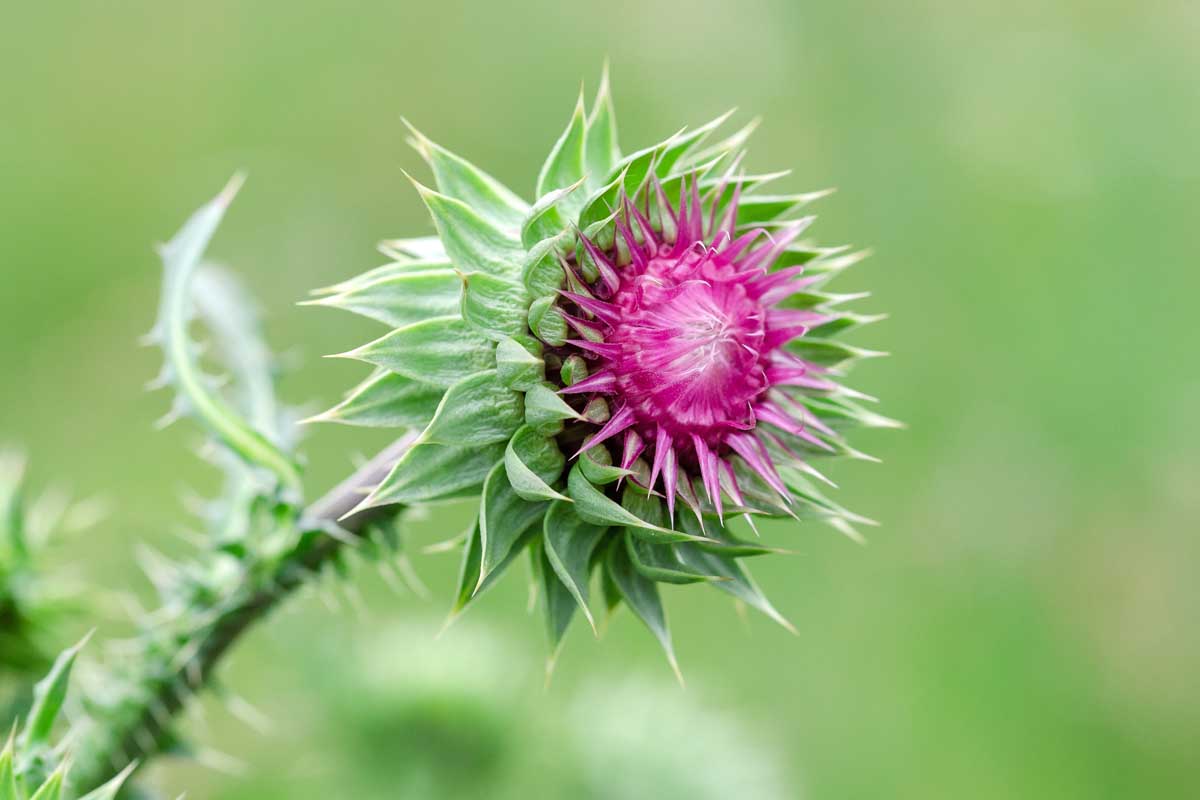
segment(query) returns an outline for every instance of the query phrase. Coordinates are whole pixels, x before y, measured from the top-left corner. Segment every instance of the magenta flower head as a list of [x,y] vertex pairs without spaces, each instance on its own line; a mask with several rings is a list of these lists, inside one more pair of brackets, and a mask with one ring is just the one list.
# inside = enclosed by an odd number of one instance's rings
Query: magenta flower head
[[590,601],[592,577],[597,574],[607,610],[626,603],[672,653],[658,583],[707,583],[783,622],[746,571],[744,558],[779,551],[759,538],[755,517],[818,518],[854,536],[857,517],[824,496],[816,460],[833,455],[862,456],[842,438],[846,427],[894,425],[862,404],[867,398],[839,383],[851,362],[874,353],[839,342],[836,335],[874,319],[844,310],[851,297],[825,291],[828,280],[861,256],[844,248],[823,248],[803,237],[814,219],[801,212],[823,193],[780,195],[761,191],[776,175],[749,175],[740,166],[751,125],[706,146],[726,117],[624,156],[619,151],[613,106],[605,79],[590,112],[581,101],[540,172],[532,204],[414,130],[411,142],[431,166],[437,190],[417,184],[439,236],[383,243],[392,262],[325,291],[314,302],[355,311],[386,324],[391,332],[345,355],[374,365],[375,372],[322,420],[420,430],[416,443],[362,505],[414,505],[480,495],[478,520],[462,539],[463,561],[455,611],[461,611],[522,553],[529,552],[555,651],[577,608],[596,627]]

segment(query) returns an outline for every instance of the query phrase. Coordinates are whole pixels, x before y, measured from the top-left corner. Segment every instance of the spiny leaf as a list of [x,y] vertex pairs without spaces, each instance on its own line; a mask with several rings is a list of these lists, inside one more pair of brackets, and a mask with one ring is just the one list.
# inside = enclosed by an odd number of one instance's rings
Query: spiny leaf
[[545,552],[549,562],[557,576],[573,597],[585,615],[592,629],[596,632],[596,624],[588,604],[590,567],[593,554],[608,529],[585,522],[575,512],[569,503],[555,501],[544,517],[543,528]]
[[677,584],[685,584],[706,581],[721,580],[720,576],[683,561],[678,557],[676,549],[678,544],[657,544],[649,542],[630,533],[623,536],[631,563],[640,574],[653,581]]
[[585,179],[581,178],[573,184],[552,191],[540,197],[521,227],[522,242],[526,248],[532,248],[540,242],[557,236],[573,222],[575,213],[582,200],[574,195],[584,183]]
[[765,223],[787,216],[815,201],[831,194],[832,190],[820,191],[789,195],[771,195],[743,194],[739,199],[736,224],[740,227],[747,227]]
[[236,175],[223,192],[195,213],[172,239],[160,249],[165,272],[160,314],[152,336],[162,344],[166,360],[166,368],[178,391],[177,403],[189,412],[219,440],[250,464],[264,467],[276,475],[285,486],[299,492],[300,477],[298,469],[288,456],[249,424],[217,393],[211,389],[201,372],[195,356],[195,348],[188,336],[188,321],[191,315],[191,284],[204,252],[243,179]]
[[524,250],[515,236],[501,229],[463,202],[439,193],[413,181],[432,217],[446,252],[456,267],[463,272],[483,271],[501,278],[519,279]]
[[552,238],[543,239],[530,247],[523,262],[522,279],[531,297],[540,299],[550,297],[552,302],[558,291],[562,287],[565,276],[559,259],[561,254],[570,246],[574,235],[571,230],[567,229]]
[[116,776],[103,785],[83,796],[80,800],[116,800],[118,793],[130,775],[134,772],[137,767],[137,763],[130,764]]
[[445,392],[445,388],[419,381],[409,377],[385,370],[377,370],[335,407],[309,420],[340,423],[368,427],[424,428],[432,418]]
[[608,485],[635,474],[632,470],[624,469],[613,463],[612,456],[606,447],[594,447],[580,454],[578,458],[578,462],[583,473],[589,482],[596,486]]
[[397,463],[389,474],[359,508],[364,508],[392,504],[411,504],[459,496],[468,490],[474,492],[484,481],[491,468],[503,455],[504,447],[499,443],[484,447],[456,447],[427,443],[412,446]]
[[430,319],[398,329],[343,356],[364,361],[420,381],[440,386],[447,387],[468,376],[494,366],[494,345],[467,325],[459,315]]
[[521,426],[524,414],[521,394],[504,387],[500,382],[496,370],[487,370],[464,378],[448,388],[432,420],[422,434],[421,441],[458,446],[480,446],[505,441]]
[[574,409],[569,406],[555,390],[544,384],[538,384],[528,390],[525,395],[525,422],[546,435],[554,435],[562,429],[562,420],[571,419],[579,420],[583,418]]
[[537,181],[536,194],[539,199],[553,190],[567,187],[584,178],[584,142],[586,134],[586,114],[581,93],[566,129],[555,144],[541,170]]
[[792,624],[777,611],[755,583],[744,567],[733,557],[719,555],[688,543],[684,543],[676,546],[676,553],[680,560],[693,570],[706,572],[726,579],[712,583],[715,587],[730,594],[766,615],[791,632],[796,632]]
[[801,337],[790,342],[785,346],[788,350],[806,360],[823,366],[834,367],[855,360],[882,356],[887,354],[857,347],[833,340],[828,340],[805,337]]
[[448,258],[443,257],[439,259],[421,260],[404,259],[377,267],[333,285],[313,290],[309,294],[320,296],[350,292],[373,283],[390,279],[407,273],[437,271],[451,269],[453,265]]
[[507,228],[517,229],[528,212],[528,204],[497,180],[466,160],[454,154],[427,138],[406,120],[402,120],[411,133],[410,143],[427,162],[433,171],[438,190],[445,195],[464,202],[485,216],[500,222]]
[[548,506],[546,502],[530,502],[521,498],[514,490],[508,480],[503,462],[496,464],[488,475],[484,484],[480,507],[480,533],[482,552],[479,585],[509,557],[518,541],[544,514]]
[[620,526],[634,530],[640,535],[650,537],[657,541],[679,541],[697,538],[690,534],[680,531],[673,531],[647,521],[626,508],[610,499],[586,479],[578,463],[572,467],[568,477],[568,493],[575,502],[576,513],[584,520],[600,526]]
[[401,327],[430,318],[450,315],[458,311],[462,289],[461,281],[452,269],[438,269],[423,271],[406,271],[371,282],[361,283],[339,293],[304,302],[302,305],[319,305],[342,309],[379,321],[393,328]]
[[547,438],[528,424],[516,431],[506,448],[504,463],[509,482],[516,493],[525,500],[532,501],[568,499],[550,486],[560,479],[565,462],[565,458],[552,438]]
[[63,761],[46,780],[42,785],[32,796],[29,800],[61,800],[64,780],[68,767],[67,763]]
[[71,672],[79,652],[91,636],[90,632],[80,642],[59,654],[46,677],[37,683],[34,689],[34,699],[22,735],[22,747],[29,748],[46,744],[64,701],[68,690]]
[[544,547],[534,540],[535,562],[538,566],[537,572],[545,614],[546,627],[551,653],[547,663],[547,678],[553,669],[562,641],[575,613],[577,602],[572,592],[559,578],[557,572],[549,561]]
[[5,747],[0,753],[0,800],[20,800],[15,773],[15,728],[9,735]]
[[626,547],[614,546],[609,549],[606,564],[606,569],[621,597],[635,614],[645,623],[662,647],[673,670],[681,684],[683,681],[674,652],[666,617],[656,583],[638,573],[631,563]]
[[601,186],[620,158],[616,118],[610,88],[608,63],[603,68],[599,89],[587,121],[587,127],[585,151],[585,164],[589,191],[594,191]]
[[695,147],[706,139],[712,132],[726,121],[733,114],[732,110],[693,130],[681,132],[666,142],[661,156],[656,160],[654,169],[660,178],[667,177],[676,163]]

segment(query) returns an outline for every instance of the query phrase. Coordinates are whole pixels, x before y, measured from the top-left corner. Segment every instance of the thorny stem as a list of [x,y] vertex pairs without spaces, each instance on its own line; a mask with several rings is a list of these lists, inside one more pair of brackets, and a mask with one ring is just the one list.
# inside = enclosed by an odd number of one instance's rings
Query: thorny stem
[[[84,737],[72,777],[76,790],[81,793],[97,788],[134,760],[143,762],[169,747],[172,741],[171,728],[177,715],[182,711],[191,695],[207,683],[224,655],[255,624],[332,561],[342,548],[349,546],[344,537],[326,536],[310,547],[296,549],[279,560],[268,588],[250,593],[243,601],[222,613],[197,643],[191,656],[182,663],[171,678],[162,682],[155,696],[147,699],[139,714],[129,717],[118,730],[106,729],[100,737]],[[324,528],[335,522],[342,532],[358,537],[373,522],[397,513],[398,506],[385,506],[367,509],[342,519],[360,503],[365,492],[377,486],[412,443],[416,434],[409,434],[397,440],[303,512],[299,523],[304,530]]]

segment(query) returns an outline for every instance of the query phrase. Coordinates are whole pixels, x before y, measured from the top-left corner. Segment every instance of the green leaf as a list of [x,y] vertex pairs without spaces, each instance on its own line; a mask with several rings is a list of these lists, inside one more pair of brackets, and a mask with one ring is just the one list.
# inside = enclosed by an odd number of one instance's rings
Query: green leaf
[[431,190],[413,181],[432,216],[440,238],[451,261],[462,272],[485,272],[500,278],[519,279],[524,250],[516,236],[501,229],[463,202]]
[[384,370],[377,370],[335,407],[315,417],[311,421],[334,422],[367,427],[424,428],[433,417],[445,392],[444,388],[412,379],[406,376]]
[[607,448],[598,446],[590,449],[580,454],[577,460],[584,475],[590,483],[596,486],[608,485],[621,479],[636,474],[631,470],[623,469],[613,463],[611,455]]
[[533,501],[568,499],[550,486],[561,479],[565,459],[554,440],[546,437],[527,424],[517,431],[507,445],[505,456],[506,473],[514,491],[525,500]]
[[562,346],[568,337],[569,333],[567,322],[555,304],[557,298],[553,296],[544,296],[534,300],[528,311],[528,322],[529,328],[540,340],[552,346]]
[[58,766],[37,791],[32,796],[29,800],[61,800],[63,785],[67,768],[66,761]]
[[805,337],[801,337],[786,344],[786,349],[806,360],[822,366],[835,367],[850,361],[887,355],[880,352],[867,350],[836,341]]
[[448,388],[431,421],[422,434],[421,441],[446,445],[479,446],[507,440],[521,425],[524,415],[521,394],[506,388],[501,384],[496,370],[487,370],[464,378]]
[[521,239],[526,248],[531,248],[543,241],[557,237],[573,223],[573,215],[582,201],[574,195],[583,184],[583,178],[569,186],[554,190],[539,198],[522,226]]
[[606,569],[621,597],[636,615],[645,623],[662,647],[674,672],[682,684],[682,678],[675,656],[665,613],[656,583],[637,572],[629,558],[626,547],[614,546],[609,549],[606,564]]
[[601,187],[612,171],[620,157],[616,119],[610,88],[608,67],[606,63],[602,73],[599,89],[588,118],[585,148],[585,167],[587,174],[587,184],[589,192]]
[[551,651],[551,655],[547,665],[547,673],[551,671],[560,648],[562,640],[573,618],[577,604],[573,593],[563,583],[549,561],[544,547],[535,539],[534,544],[536,564],[538,564],[537,575],[540,585],[546,624],[546,629]]
[[527,391],[545,381],[545,374],[542,343],[530,336],[522,334],[514,337],[505,337],[498,342],[496,352],[497,370],[501,383],[507,387],[520,391]]
[[408,505],[456,496],[467,490],[481,486],[492,467],[503,455],[504,447],[499,443],[483,447],[455,447],[422,442],[413,446],[405,453],[382,483],[375,489],[361,508],[392,504]]
[[716,575],[698,568],[694,565],[683,562],[676,553],[677,544],[654,544],[627,532],[624,537],[626,547],[631,562],[639,573],[652,581],[679,584],[684,584],[705,581],[720,580],[721,576]]
[[568,187],[584,178],[584,142],[586,134],[586,118],[582,94],[580,95],[574,111],[566,129],[555,144],[541,170],[537,181],[536,194],[539,199],[551,191]]
[[638,151],[623,158],[613,169],[618,172],[610,181],[594,193],[585,203],[579,217],[579,227],[586,229],[595,223],[605,220],[616,210],[622,189],[629,197],[634,197],[647,179],[656,161],[670,144],[671,139],[657,145]]
[[461,313],[464,320],[473,328],[487,338],[496,341],[505,337],[524,333],[527,329],[526,320],[529,298],[523,285],[482,273],[471,273],[462,277]]
[[134,763],[129,765],[120,773],[102,786],[94,790],[83,797],[79,800],[116,800],[118,793],[128,778],[136,768],[138,764]]
[[[769,554],[782,554],[788,552],[779,548],[767,546],[755,541],[748,541],[740,538],[729,532],[728,528],[722,525],[715,519],[710,519],[705,529],[701,530],[698,519],[689,514],[683,514],[681,518],[683,527],[691,533],[708,536],[712,541],[696,542],[695,545],[701,549],[723,557],[738,558]],[[726,514],[730,513],[727,509]]]
[[547,384],[538,384],[529,389],[525,396],[525,422],[545,435],[556,435],[562,428],[562,421],[568,419],[582,419],[578,413],[568,405],[556,391]]
[[480,585],[480,570],[482,551],[478,516],[474,522],[465,542],[459,570],[457,590],[455,594],[455,600],[451,613],[452,617],[462,611],[471,601]]
[[830,194],[830,190],[788,195],[772,195],[744,194],[739,198],[736,223],[739,227],[763,224],[788,215],[813,202]]
[[596,632],[596,623],[588,605],[589,593],[589,579],[592,555],[608,530],[604,527],[590,524],[579,517],[569,503],[558,501],[552,503],[544,519],[543,526],[545,553],[551,566],[561,582],[571,594],[585,615],[592,629]]
[[15,740],[14,733],[10,733],[4,749],[0,753],[0,800],[20,800],[15,774]]
[[369,283],[359,284],[339,293],[304,302],[302,305],[318,305],[343,309],[381,322],[395,329],[431,318],[450,315],[458,312],[462,293],[462,282],[452,268],[424,271],[407,271]]
[[470,328],[459,315],[431,319],[403,327],[344,355],[435,386],[447,387],[472,374],[495,367],[494,344]]
[[518,541],[544,514],[548,506],[545,502],[530,502],[523,499],[514,491],[507,478],[503,462],[497,463],[488,475],[484,485],[480,509],[480,528],[482,553],[479,585],[509,557]]
[[320,296],[350,292],[367,285],[399,276],[407,273],[437,271],[451,269],[453,265],[448,258],[416,260],[406,259],[385,264],[333,285],[313,290],[309,293],[315,296]]
[[438,191],[447,196],[463,202],[483,215],[500,223],[507,228],[517,229],[528,212],[528,204],[497,180],[469,162],[428,139],[406,120],[402,120],[411,132],[410,143],[426,161],[433,170]]
[[552,238],[542,240],[531,246],[524,260],[522,270],[522,281],[533,298],[555,297],[563,284],[565,277],[560,261],[560,254],[571,245],[573,234],[571,230],[564,230],[558,235]]
[[713,585],[758,610],[795,634],[795,628],[773,606],[765,596],[742,565],[733,557],[719,555],[688,543],[684,543],[676,546],[676,553],[680,560],[691,569],[722,577],[726,580],[715,581]]
[[37,683],[34,689],[34,698],[22,734],[22,746],[27,749],[46,744],[65,699],[69,685],[70,675],[78,654],[92,634],[88,634],[80,642],[59,654],[46,677]]
[[878,414],[858,404],[844,398],[830,397],[821,398],[804,396],[797,398],[812,412],[832,428],[836,430],[859,426],[871,428],[896,428],[903,427],[902,423]]
[[732,110],[717,118],[691,131],[682,131],[664,143],[662,155],[656,160],[654,168],[660,178],[666,177],[671,174],[672,168],[694,148],[705,140],[712,132],[726,121],[733,114]]
[[680,531],[673,531],[647,521],[621,505],[608,498],[605,494],[590,483],[584,475],[578,463],[572,467],[568,477],[568,493],[575,502],[576,513],[584,520],[600,526],[620,526],[629,528],[638,534],[656,541],[668,542],[696,539],[693,535]]
[[215,437],[250,465],[262,467],[277,476],[283,485],[299,493],[300,477],[298,468],[284,452],[249,423],[215,390],[202,372],[197,357],[198,349],[189,337],[188,326],[193,313],[192,284],[204,253],[242,181],[242,176],[236,176],[221,194],[197,211],[160,251],[165,269],[159,317],[149,338],[161,345],[165,356],[164,375],[177,390],[176,409],[190,414]]

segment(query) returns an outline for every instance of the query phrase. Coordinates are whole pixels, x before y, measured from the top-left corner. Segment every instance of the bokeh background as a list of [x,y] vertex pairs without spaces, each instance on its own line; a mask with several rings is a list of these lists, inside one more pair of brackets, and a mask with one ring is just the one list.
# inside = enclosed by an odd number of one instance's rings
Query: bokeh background
[[[453,557],[416,557],[433,599],[391,594],[374,574],[361,576],[362,613],[307,597],[243,643],[227,679],[276,723],[260,734],[215,705],[191,730],[247,765],[239,774],[165,761],[151,776],[164,789],[198,798],[477,797],[1139,798],[1188,796],[1200,775],[1200,581],[1200,441],[1196,298],[1200,295],[1200,9],[1193,2],[864,2],[614,0],[608,3],[240,2],[94,2],[12,4],[0,33],[0,438],[28,448],[38,477],[111,498],[116,513],[61,556],[95,581],[145,591],[128,555],[135,540],[175,549],[182,487],[213,488],[217,477],[189,451],[198,437],[185,426],[152,432],[167,398],[142,391],[159,358],[135,343],[153,319],[160,270],[151,249],[239,168],[251,177],[213,247],[261,297],[275,347],[298,356],[283,393],[315,407],[332,402],[362,370],[317,356],[346,349],[374,330],[335,312],[294,306],[309,290],[381,263],[373,242],[432,229],[400,169],[422,170],[403,140],[400,114],[528,195],[542,157],[565,123],[582,78],[593,90],[603,57],[610,56],[623,142],[629,150],[735,106],[766,119],[751,149],[751,169],[795,168],[781,189],[840,188],[819,206],[818,238],[876,249],[839,287],[873,292],[863,308],[893,315],[858,339],[895,355],[860,368],[856,381],[910,430],[863,435],[857,443],[884,461],[837,468],[843,503],[884,523],[862,548],[821,527],[778,527],[773,535],[800,553],[758,564],[757,576],[800,631],[795,638],[759,618],[739,619],[720,594],[690,587],[667,597],[689,689],[677,689],[650,636],[626,613],[598,644],[577,624],[549,689],[543,689],[541,620],[525,616],[524,582],[509,578],[445,636],[434,638],[451,593]],[[314,495],[385,440],[356,430],[313,429],[306,446]],[[457,533],[468,511],[454,508],[417,526],[417,542]]]

